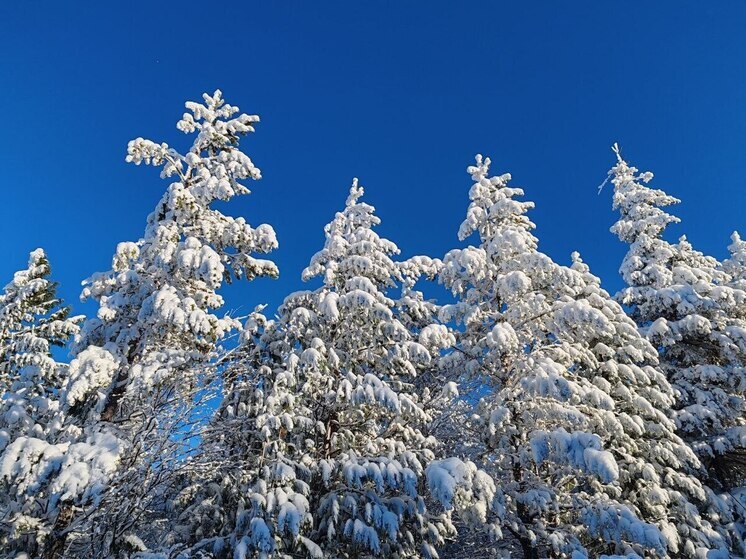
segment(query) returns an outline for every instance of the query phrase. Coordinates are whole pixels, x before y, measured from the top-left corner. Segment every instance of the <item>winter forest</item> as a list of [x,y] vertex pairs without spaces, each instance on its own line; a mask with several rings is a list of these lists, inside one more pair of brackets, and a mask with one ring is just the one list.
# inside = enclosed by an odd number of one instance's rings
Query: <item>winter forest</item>
[[[532,204],[504,169],[492,168],[489,156],[475,155],[463,183],[463,220],[450,252],[400,259],[396,243],[377,234],[379,220],[361,182],[353,178],[348,197],[329,207],[323,242],[302,273],[309,289],[287,294],[277,310],[260,305],[247,314],[227,308],[220,293],[223,284],[279,275],[271,254],[279,242],[272,227],[225,214],[226,202],[261,187],[261,170],[239,143],[258,128],[259,117],[226,102],[219,90],[187,105],[177,128],[194,142],[185,154],[157,141],[136,138],[127,144],[126,162],[159,167],[164,191],[139,240],[121,240],[106,271],[89,274],[80,297],[98,305],[94,316],[76,316],[58,296],[53,268],[42,247],[28,254],[28,265],[3,281],[0,297],[0,557],[7,559],[115,558],[150,559],[661,558],[716,559],[746,555],[746,243],[735,232],[723,262],[700,252],[685,238],[666,240],[678,199],[656,188],[652,172],[638,170],[614,144],[604,192],[617,219],[611,230],[628,249],[619,269],[626,287],[610,295],[577,252],[564,264],[542,253],[531,218]],[[450,295],[441,301],[424,295],[430,282],[442,285]]]

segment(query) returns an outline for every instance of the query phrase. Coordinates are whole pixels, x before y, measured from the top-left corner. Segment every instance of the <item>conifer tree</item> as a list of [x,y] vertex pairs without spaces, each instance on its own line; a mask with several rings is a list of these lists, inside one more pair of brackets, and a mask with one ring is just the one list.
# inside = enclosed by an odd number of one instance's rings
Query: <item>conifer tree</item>
[[219,90],[212,95],[204,94],[204,104],[189,102],[177,129],[197,136],[185,155],[166,145],[138,138],[128,143],[127,162],[161,167],[161,177],[172,181],[148,220],[143,239],[118,244],[110,271],[94,275],[86,281],[82,297],[99,303],[97,316],[86,321],[76,341],[70,377],[63,393],[65,407],[81,426],[80,443],[87,445],[87,453],[67,451],[63,463],[48,468],[57,471],[50,484],[56,486],[73,471],[78,469],[78,486],[49,498],[56,505],[48,512],[55,522],[43,557],[108,557],[140,545],[130,532],[163,489],[165,469],[179,461],[169,454],[182,451],[184,444],[178,434],[183,410],[192,406],[200,385],[200,372],[209,368],[218,341],[241,324],[234,318],[215,314],[224,303],[217,291],[226,280],[278,275],[274,263],[253,257],[277,247],[274,231],[266,224],[253,229],[243,218],[228,217],[212,206],[250,191],[241,181],[260,179],[260,171],[239,148],[240,138],[254,131],[258,116],[244,114],[224,101]]
[[[437,265],[428,258],[416,258],[400,264],[390,258],[399,252],[395,244],[378,236],[372,228],[379,223],[372,206],[360,201],[363,189],[354,182],[345,209],[325,228],[326,242],[303,273],[305,281],[320,277],[324,284],[316,290],[291,293],[280,308],[277,320],[256,331],[264,319],[253,315],[248,332],[257,332],[252,346],[215,421],[212,443],[223,443],[217,454],[231,456],[216,482],[196,495],[182,516],[186,525],[181,532],[197,537],[191,553],[210,553],[212,557],[243,559],[250,557],[437,557],[437,549],[453,532],[451,517],[454,510],[478,524],[486,522],[495,490],[492,480],[470,462],[452,458],[436,459],[442,448],[425,431],[437,399],[454,397],[452,390],[417,390],[417,378],[435,363],[440,350],[453,342],[447,328],[429,321],[429,306],[412,287],[412,277]],[[405,296],[394,301],[385,293],[404,282]]]
[[746,289],[746,242],[742,240],[738,232],[734,231],[731,237],[731,243],[728,247],[730,257],[723,262],[723,269],[730,277],[731,285],[742,290]]
[[653,173],[642,173],[625,162],[616,147],[617,163],[610,172],[614,186],[614,208],[620,212],[620,218],[611,230],[631,246],[620,269],[627,286],[617,296],[618,301],[628,307],[640,330],[659,350],[662,369],[676,390],[677,398],[674,406],[678,431],[709,468],[709,482],[717,489],[727,488],[729,473],[722,468],[729,453],[741,451],[746,444],[746,300],[746,292],[740,278],[741,242],[735,234],[732,259],[722,266],[713,258],[696,251],[684,236],[674,245],[663,238],[666,225],[680,221],[662,209],[679,201],[647,185]]
[[44,511],[34,499],[27,499],[17,484],[10,482],[9,464],[1,458],[7,448],[9,454],[22,447],[45,447],[51,443],[64,440],[64,416],[60,402],[60,392],[67,375],[67,366],[57,361],[51,352],[53,347],[64,347],[76,332],[82,317],[70,317],[70,307],[64,306],[56,294],[57,284],[50,279],[51,272],[49,262],[43,250],[39,248],[30,254],[27,268],[17,272],[0,297],[0,516],[4,519],[0,525],[0,548],[12,555],[20,551],[35,553],[46,532],[40,522]]
[[597,557],[602,555],[703,557],[727,556],[727,534],[719,533],[696,508],[707,501],[707,490],[690,474],[699,466],[695,455],[674,432],[675,426],[666,414],[675,394],[657,366],[656,350],[638,334],[634,324],[608,295],[576,253],[571,267],[560,266],[540,251],[527,212],[534,204],[517,200],[524,192],[509,185],[510,175],[489,176],[490,160],[478,156],[476,164],[468,169],[474,182],[470,192],[471,204],[458,235],[462,240],[478,232],[480,245],[452,251],[445,257],[441,279],[459,299],[443,309],[443,319],[463,322],[458,351],[447,358],[454,371],[479,376],[488,388],[479,408],[486,451],[504,495],[505,525],[521,546],[523,557]]

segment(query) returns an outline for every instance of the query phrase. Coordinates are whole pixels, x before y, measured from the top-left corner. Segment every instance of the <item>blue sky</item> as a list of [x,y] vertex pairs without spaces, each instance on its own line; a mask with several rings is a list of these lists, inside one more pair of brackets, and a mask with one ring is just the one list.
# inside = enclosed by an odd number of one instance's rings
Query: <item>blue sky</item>
[[84,312],[92,309],[77,303],[81,279],[108,268],[117,242],[138,239],[150,212],[166,186],[155,170],[124,163],[126,143],[137,135],[183,147],[188,140],[174,128],[185,102],[220,87],[228,101],[263,119],[243,146],[263,171],[264,179],[252,185],[253,194],[230,203],[225,212],[274,225],[282,247],[275,254],[282,279],[239,284],[226,290],[227,306],[246,310],[263,301],[275,306],[289,292],[303,287],[299,272],[323,243],[322,227],[343,204],[352,176],[358,176],[383,221],[379,231],[399,244],[405,256],[421,253],[438,256],[459,245],[455,234],[465,212],[470,181],[464,170],[477,151],[492,156],[496,173],[508,171],[538,206],[532,215],[543,250],[562,263],[577,249],[612,292],[620,286],[617,270],[626,248],[607,231],[613,220],[610,189],[596,193],[614,159],[609,145],[618,140],[630,162],[656,173],[655,185],[684,200],[675,211],[684,222],[671,230],[673,238],[685,232],[697,248],[722,258],[731,230],[744,227],[746,164],[746,40],[746,2],[654,2],[363,2],[341,1],[120,3],[5,2],[0,9],[0,99],[3,109],[0,143],[0,282],[5,283],[38,245],[48,250],[62,295]]

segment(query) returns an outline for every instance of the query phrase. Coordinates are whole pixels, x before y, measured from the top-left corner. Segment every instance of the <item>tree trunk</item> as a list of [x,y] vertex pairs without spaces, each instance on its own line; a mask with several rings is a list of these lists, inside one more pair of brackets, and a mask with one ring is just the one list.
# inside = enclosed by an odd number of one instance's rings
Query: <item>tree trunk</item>
[[539,559],[538,551],[528,539],[522,537],[519,539],[523,554],[523,559]]
[[58,514],[51,532],[42,552],[41,559],[64,559],[65,555],[65,549],[67,541],[67,533],[66,531],[73,519],[74,514],[73,507],[69,505],[64,505]]
[[[64,506],[56,518],[49,540],[40,559],[63,559],[68,535],[67,529],[74,519],[73,506]],[[115,418],[119,403],[126,391],[126,381],[128,374],[129,366],[121,367],[117,373],[113,388],[108,396],[100,417],[102,422],[112,422]],[[132,344],[128,352],[128,364],[132,363],[137,344]]]
[[326,429],[322,449],[323,455],[327,458],[329,458],[332,452],[332,439],[338,428],[338,413],[334,410],[326,422]]
[[119,402],[123,396],[126,389],[126,385],[125,381],[127,377],[126,373],[124,373],[124,367],[117,374],[115,380],[114,387],[109,394],[100,416],[102,421],[108,422],[112,422],[115,417]]
[[[532,541],[523,534],[518,534],[519,543],[520,543],[523,555],[523,559],[539,559],[538,549],[533,545]],[[519,517],[523,525],[526,526],[530,524],[531,520],[529,512],[524,504],[517,503],[516,508]],[[513,469],[514,480],[520,483],[523,477],[521,468],[519,464],[514,464]]]

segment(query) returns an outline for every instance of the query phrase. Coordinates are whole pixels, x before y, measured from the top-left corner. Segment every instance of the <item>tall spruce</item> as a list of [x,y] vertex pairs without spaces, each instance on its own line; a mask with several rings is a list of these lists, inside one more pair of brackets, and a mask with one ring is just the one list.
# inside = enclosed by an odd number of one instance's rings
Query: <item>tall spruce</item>
[[[451,387],[417,390],[418,378],[435,364],[438,352],[453,341],[446,328],[434,322],[431,306],[412,288],[412,277],[433,271],[434,261],[419,257],[400,264],[391,259],[399,251],[395,244],[378,236],[373,227],[379,223],[373,207],[359,200],[364,190],[354,182],[346,206],[325,229],[326,243],[303,273],[305,281],[320,277],[324,285],[315,290],[293,293],[285,299],[277,318],[256,335],[233,381],[233,385],[213,425],[213,436],[206,444],[218,444],[217,455],[229,456],[216,481],[205,490],[184,492],[192,504],[184,511],[182,533],[195,537],[191,553],[223,558],[338,557],[437,557],[436,549],[455,533],[451,517],[454,511],[478,526],[487,520],[495,490],[492,480],[470,462],[437,456],[444,450],[426,430],[437,400],[455,397]],[[404,282],[405,296],[392,300],[386,293]],[[251,332],[265,321],[255,315],[250,321]]]
[[[65,420],[59,395],[69,372],[67,365],[56,360],[53,347],[64,348],[77,331],[83,316],[70,317],[70,309],[56,296],[57,284],[50,279],[51,271],[48,258],[41,248],[30,253],[27,269],[16,272],[0,297],[0,518],[0,556],[14,557],[18,552],[37,553],[49,528],[45,523],[44,499],[37,499],[33,492],[27,493],[27,469],[32,468],[41,457],[38,453],[59,442],[64,443],[71,434],[65,432]],[[27,455],[28,461],[23,462],[11,460],[17,454]]]
[[252,132],[258,117],[241,113],[223,100],[220,90],[211,95],[204,94],[204,103],[187,102],[187,111],[176,128],[197,137],[185,155],[166,145],[138,138],[129,143],[126,160],[137,165],[143,163],[161,167],[161,177],[172,181],[148,220],[145,234],[139,241],[119,243],[109,272],[96,274],[86,281],[82,297],[99,303],[97,315],[85,322],[77,339],[69,380],[63,393],[65,408],[81,423],[80,446],[65,453],[64,462],[48,469],[57,471],[40,481],[55,486],[76,471],[78,478],[75,488],[56,494],[48,512],[54,523],[43,557],[108,557],[142,547],[132,530],[144,520],[169,479],[167,469],[180,463],[179,453],[189,444],[178,431],[184,425],[183,412],[191,407],[200,388],[200,374],[209,368],[219,341],[241,325],[234,317],[215,314],[224,301],[217,292],[225,280],[278,275],[274,263],[253,257],[277,247],[274,231],[268,224],[253,228],[242,218],[228,217],[213,206],[250,191],[241,181],[260,179],[260,171],[239,148],[240,138]]
[[674,401],[674,392],[657,366],[657,352],[639,333],[620,305],[612,300],[576,253],[571,267],[561,266],[539,250],[527,212],[534,204],[517,200],[524,191],[509,185],[510,175],[489,176],[490,160],[480,157],[468,170],[474,182],[470,192],[471,203],[458,235],[463,240],[478,232],[479,245],[451,251],[445,258],[441,279],[459,299],[443,309],[443,320],[462,322],[458,350],[447,358],[454,371],[479,376],[487,392],[479,405],[485,451],[504,495],[505,526],[522,549],[522,557],[597,557],[601,555],[702,557],[727,556],[727,532],[712,524],[697,509],[707,503],[708,492],[692,474],[700,464],[691,449],[675,434],[675,425],[665,414]]
[[[615,298],[626,307],[641,331],[658,349],[662,369],[676,390],[676,400],[673,406],[678,432],[693,448],[706,467],[706,474],[699,477],[723,497],[723,506],[731,508],[731,515],[744,516],[727,491],[744,481],[743,457],[746,446],[746,321],[746,291],[740,277],[739,259],[740,239],[734,237],[732,258],[722,266],[716,259],[695,250],[684,236],[674,244],[663,238],[667,226],[680,220],[665,211],[666,207],[680,202],[664,192],[647,186],[654,176],[649,172],[642,173],[622,159],[618,147],[614,146],[618,161],[609,173],[614,187],[614,207],[621,215],[611,230],[623,241],[631,245],[620,270],[627,285]],[[719,522],[728,527],[730,514],[724,514]]]

